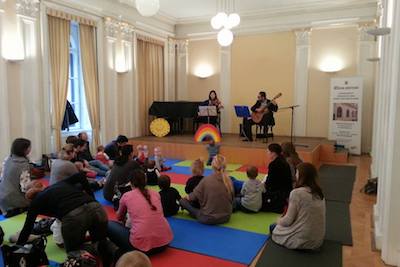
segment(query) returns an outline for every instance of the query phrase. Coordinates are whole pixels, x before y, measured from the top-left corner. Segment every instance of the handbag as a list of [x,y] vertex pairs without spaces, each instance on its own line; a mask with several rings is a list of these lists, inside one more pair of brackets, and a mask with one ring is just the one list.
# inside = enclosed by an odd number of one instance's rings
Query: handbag
[[47,242],[47,238],[44,236],[42,236],[30,242],[23,246],[17,245],[10,246],[6,245],[2,246],[4,266],[7,267],[34,267],[46,265],[46,267],[49,263],[45,250]]

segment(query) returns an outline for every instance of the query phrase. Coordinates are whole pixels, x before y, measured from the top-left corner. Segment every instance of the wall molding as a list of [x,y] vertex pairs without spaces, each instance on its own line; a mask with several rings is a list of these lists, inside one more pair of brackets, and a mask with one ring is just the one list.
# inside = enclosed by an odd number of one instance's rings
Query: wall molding
[[16,14],[18,15],[22,15],[28,17],[33,17],[33,18],[37,17],[37,16],[39,12],[39,0],[16,0]]
[[[248,16],[241,14],[242,18],[242,22],[234,31],[235,36],[287,31],[302,28],[333,26],[341,26],[345,25],[369,22],[373,21],[376,17],[377,9],[376,4],[370,1],[366,3],[343,5],[338,5],[331,7],[328,5],[316,8],[306,9],[308,8],[301,8],[279,9],[264,11],[259,11],[259,15],[255,12]],[[176,24],[176,34],[177,38],[182,38],[197,39],[203,37],[216,36],[217,32],[212,29],[210,25],[209,19],[205,21],[187,21],[183,24]]]

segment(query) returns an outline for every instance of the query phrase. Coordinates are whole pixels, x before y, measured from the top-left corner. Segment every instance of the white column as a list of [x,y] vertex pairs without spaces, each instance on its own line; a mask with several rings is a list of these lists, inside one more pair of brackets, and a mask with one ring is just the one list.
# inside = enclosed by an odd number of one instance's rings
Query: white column
[[40,70],[41,63],[39,55],[39,41],[37,28],[38,0],[17,0],[16,4],[17,20],[18,28],[22,36],[25,58],[20,64],[21,77],[21,108],[22,136],[31,140],[32,144],[30,159],[35,162],[40,161],[43,150],[42,143],[42,136],[41,132],[44,127],[43,122],[43,93],[40,82]]
[[135,101],[135,87],[134,89],[135,82],[135,78],[133,66],[132,62],[133,46],[133,26],[126,24],[121,29],[121,41],[123,52],[125,59],[125,63],[128,71],[124,74],[124,82],[123,87],[124,91],[123,94],[124,98],[119,101],[123,103],[123,114],[121,115],[124,121],[124,128],[119,130],[123,133],[129,137],[134,137],[135,135],[136,122],[135,115],[135,109],[132,103],[136,102]]
[[[9,154],[10,144],[10,134],[9,129],[10,125],[9,121],[8,100],[7,85],[6,62],[0,54],[0,162]],[[3,21],[3,10],[0,10],[0,52],[2,52],[2,43],[1,39],[2,35],[2,25],[4,25]]]
[[185,39],[184,41],[177,41],[177,64],[176,68],[177,72],[177,93],[176,100],[188,100],[187,80],[188,74],[188,43]]
[[387,5],[390,2],[394,5],[392,11],[393,17],[391,33],[387,38],[388,40],[388,56],[383,59],[382,64],[388,65],[388,74],[385,80],[385,84],[389,97],[389,112],[386,118],[388,125],[387,145],[384,149],[384,153],[387,154],[385,162],[385,176],[384,178],[385,182],[383,192],[378,192],[384,196],[379,199],[384,201],[383,206],[383,210],[381,210],[382,222],[382,258],[386,264],[400,266],[400,237],[399,233],[400,217],[400,197],[398,190],[400,187],[400,180],[398,176],[400,172],[400,139],[398,138],[400,134],[400,41],[400,2],[398,1],[385,1],[386,15],[390,12],[391,7]]
[[231,102],[231,47],[220,47],[220,64],[221,68],[220,81],[220,90],[221,100],[224,105],[224,109],[222,109],[221,114],[221,131],[227,133],[231,132],[232,127],[232,121],[231,112],[233,112],[233,106]]
[[167,90],[166,99],[164,99],[168,101],[172,101],[176,100],[176,41],[172,39],[169,39],[168,42],[168,56],[167,54],[168,60],[168,86]]
[[362,117],[361,144],[361,148],[363,153],[370,153],[372,148],[372,133],[373,117],[371,113],[373,105],[374,95],[374,85],[375,62],[370,62],[366,59],[377,57],[376,52],[376,43],[373,37],[365,32],[369,29],[365,27],[359,27],[359,47],[358,70],[358,75],[363,77],[363,100],[362,109],[363,113]]
[[304,30],[295,32],[296,38],[296,52],[295,75],[295,79],[293,105],[298,105],[300,106],[294,109],[294,119],[293,123],[294,133],[295,136],[306,136],[307,114],[308,83],[308,77],[310,58],[310,30]]
[[118,132],[119,127],[118,122],[118,101],[117,74],[115,70],[116,62],[117,39],[118,29],[116,23],[112,21],[106,20],[105,23],[105,35],[106,33],[105,41],[106,61],[104,73],[105,79],[105,88],[104,92],[105,98],[105,125],[103,125],[103,129],[105,138],[107,142],[114,139],[119,133]]

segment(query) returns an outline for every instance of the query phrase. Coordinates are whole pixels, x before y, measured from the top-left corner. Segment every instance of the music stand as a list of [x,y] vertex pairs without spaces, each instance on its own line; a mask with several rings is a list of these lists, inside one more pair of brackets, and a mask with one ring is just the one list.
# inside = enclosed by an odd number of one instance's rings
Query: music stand
[[210,117],[217,117],[218,115],[216,106],[199,106],[199,110],[198,115],[200,117],[207,117],[207,120],[209,124],[210,122]]
[[251,117],[251,116],[248,106],[234,106],[235,112],[237,117],[242,118],[247,118]]

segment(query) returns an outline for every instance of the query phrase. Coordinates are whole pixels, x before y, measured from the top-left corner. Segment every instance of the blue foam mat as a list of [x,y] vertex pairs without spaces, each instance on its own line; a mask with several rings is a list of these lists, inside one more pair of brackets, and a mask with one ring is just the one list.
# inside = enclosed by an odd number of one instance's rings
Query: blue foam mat
[[174,238],[170,246],[176,248],[215,257],[249,265],[253,260],[268,238],[269,236],[220,226],[213,226],[201,224],[195,221],[181,219],[170,217],[168,221],[174,233]]
[[95,192],[94,193],[96,199],[100,204],[109,206],[113,206],[113,203],[105,199],[104,198],[103,193],[103,189],[102,189],[100,190],[99,190]]
[[[190,167],[180,166],[172,166],[172,169],[166,173],[171,172],[181,174],[189,175],[191,176],[192,174],[191,169]],[[212,174],[212,170],[209,169],[205,169],[204,172],[204,176],[207,176]]]

